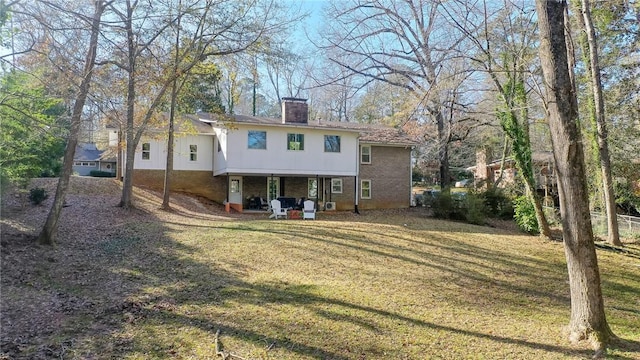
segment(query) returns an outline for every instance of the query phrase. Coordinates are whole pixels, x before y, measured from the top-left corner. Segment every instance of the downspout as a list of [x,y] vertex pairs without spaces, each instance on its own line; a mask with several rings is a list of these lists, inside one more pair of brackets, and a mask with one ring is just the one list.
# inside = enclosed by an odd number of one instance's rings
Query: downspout
[[359,190],[360,160],[360,148],[359,135],[356,139],[357,148],[356,155],[356,176],[354,177],[355,181],[354,188],[355,186],[355,193],[354,195],[355,199],[354,204],[355,202],[354,211],[356,214],[360,214],[358,207],[359,203]]

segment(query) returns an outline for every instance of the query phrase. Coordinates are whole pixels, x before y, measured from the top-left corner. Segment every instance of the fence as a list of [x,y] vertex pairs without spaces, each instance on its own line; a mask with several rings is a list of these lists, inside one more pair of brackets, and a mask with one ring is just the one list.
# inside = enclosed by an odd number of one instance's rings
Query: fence
[[[620,237],[623,238],[633,238],[640,239],[640,217],[636,217],[625,215],[617,215]],[[606,213],[591,212],[591,218],[594,235],[607,237],[608,232]],[[548,207],[544,207],[547,218],[551,223],[559,223],[559,209]]]
[[[619,215],[617,216],[620,235],[623,238],[640,238],[640,217],[634,217],[626,215]],[[595,235],[606,236],[608,231],[606,214],[593,212],[591,214],[592,227]]]

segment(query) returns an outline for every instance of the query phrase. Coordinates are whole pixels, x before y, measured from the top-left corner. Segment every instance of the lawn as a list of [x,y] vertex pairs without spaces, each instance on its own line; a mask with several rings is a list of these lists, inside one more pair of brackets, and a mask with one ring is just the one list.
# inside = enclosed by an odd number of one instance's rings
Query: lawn
[[[90,358],[94,359],[217,358],[216,349],[247,359],[584,359],[593,355],[587,343],[571,345],[561,333],[570,315],[569,289],[562,244],[505,230],[429,219],[423,209],[326,214],[320,213],[317,221],[269,220],[266,215],[225,215],[209,204],[199,205],[184,199],[171,215],[157,210],[158,199],[155,193],[137,189],[137,209],[130,212],[111,206],[118,198],[94,208],[86,203],[93,192],[80,192],[70,197],[71,204],[86,204],[79,212],[109,219],[110,226],[85,225],[91,231],[74,233],[74,215],[63,214],[60,243],[55,249],[32,245],[35,226],[20,223],[20,211],[3,213],[3,235],[2,320],[2,350],[7,358]],[[640,244],[628,242],[626,253],[598,250],[608,322],[620,339],[609,353],[610,359],[640,359]]]

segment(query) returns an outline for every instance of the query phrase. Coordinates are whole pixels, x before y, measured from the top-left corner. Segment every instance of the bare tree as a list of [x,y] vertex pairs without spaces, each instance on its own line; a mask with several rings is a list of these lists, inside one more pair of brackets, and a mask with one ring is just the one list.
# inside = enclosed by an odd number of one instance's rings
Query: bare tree
[[569,277],[571,299],[570,340],[575,341],[590,338],[596,351],[596,357],[602,356],[613,335],[606,320],[600,280],[600,276],[590,218],[583,149],[578,124],[577,96],[571,81],[571,70],[568,65],[564,23],[566,2],[558,0],[536,0],[540,34],[540,55],[546,90],[546,103],[552,136],[552,142],[558,178],[564,245]]
[[[532,156],[532,151],[529,130],[529,117],[528,92],[525,87],[529,69],[533,61],[533,38],[535,34],[535,27],[530,8],[517,6],[509,1],[505,1],[493,10],[488,8],[486,0],[482,2],[480,7],[465,1],[457,1],[459,6],[456,12],[444,8],[455,27],[465,34],[474,46],[475,51],[462,53],[461,56],[470,58],[489,78],[494,90],[500,99],[501,104],[498,116],[502,129],[511,141],[514,157],[529,198],[533,204],[540,234],[548,239],[552,234],[542,207],[542,202],[537,192]],[[469,13],[484,14],[478,17],[468,17]],[[491,27],[497,30],[492,31]]]
[[[175,79],[182,76],[203,60],[209,57],[228,55],[244,51],[254,45],[264,36],[280,28],[287,20],[276,22],[276,6],[273,1],[240,1],[230,2],[221,0],[193,1],[183,6],[183,14],[189,14],[190,24],[183,25],[183,31],[189,30],[189,39],[176,61],[178,71],[173,71],[173,62],[166,63],[166,59],[171,57],[166,50],[173,48],[164,42],[169,28],[177,21],[177,15],[168,10],[176,7],[173,3],[146,2],[138,0],[127,0],[123,7],[113,5],[111,9],[120,21],[113,24],[112,29],[124,35],[111,41],[120,60],[110,61],[127,74],[126,102],[126,154],[123,189],[120,206],[127,208],[132,206],[131,201],[135,150],[147,126],[154,117],[158,108],[165,100],[165,95]],[[153,92],[139,93],[140,83],[143,76],[151,78],[151,85],[145,87]],[[154,64],[154,74],[145,73],[139,63],[145,61]]]
[[441,31],[447,22],[441,11],[444,2],[423,0],[401,0],[389,2],[378,0],[363,0],[354,2],[335,2],[329,12],[332,19],[326,42],[321,49],[332,49],[339,55],[328,58],[332,63],[348,71],[348,77],[364,77],[363,86],[372,81],[380,81],[409,90],[415,99],[416,107],[436,125],[441,186],[446,189],[450,185],[449,164],[449,144],[453,132],[447,114],[447,101],[452,99],[452,86],[458,85],[458,81],[449,81],[460,68],[451,60],[455,50],[465,38],[458,31]]
[[[58,221],[65,199],[72,170],[74,156],[82,121],[83,110],[87,97],[89,93],[91,80],[96,58],[101,19],[104,10],[108,3],[101,1],[94,1],[95,8],[93,18],[89,19],[79,15],[77,20],[87,23],[90,29],[90,38],[87,51],[84,62],[84,66],[71,117],[71,126],[65,151],[62,171],[59,180],[53,205],[49,213],[45,224],[38,238],[38,243],[43,244],[51,245],[55,242],[58,226]],[[55,11],[65,10],[52,5]]]

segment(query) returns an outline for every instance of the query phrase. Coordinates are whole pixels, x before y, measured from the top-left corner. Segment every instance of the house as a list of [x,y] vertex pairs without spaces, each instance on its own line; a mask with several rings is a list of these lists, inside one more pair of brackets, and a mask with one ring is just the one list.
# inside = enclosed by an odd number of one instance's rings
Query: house
[[[518,173],[514,158],[506,158],[503,164],[502,159],[487,162],[487,153],[479,150],[476,154],[476,165],[466,169],[474,173],[475,184],[494,183],[500,178],[499,186],[504,187],[515,182],[515,179]],[[534,178],[537,188],[538,193],[546,199],[551,198],[557,198],[558,194],[557,189],[557,181],[554,168],[553,152],[535,151],[532,154],[532,160],[534,171]]]
[[73,166],[72,168],[74,173],[83,176],[89,176],[92,171],[99,171],[115,173],[116,158],[113,156],[109,156],[109,153],[102,150],[98,150],[95,143],[79,143],[76,147],[74,158]]
[[[306,99],[284,98],[282,105],[282,119],[238,115],[230,116],[203,114],[185,116],[180,120],[174,146],[174,168],[171,184],[172,190],[194,194],[225,204],[238,211],[261,207],[273,199],[279,199],[289,207],[303,199],[315,200],[319,209],[340,210],[393,208],[409,207],[411,198],[411,153],[414,142],[398,130],[388,127],[339,122],[309,121]],[[135,155],[133,184],[162,189],[166,159],[166,134],[161,131],[148,131],[141,140]]]

